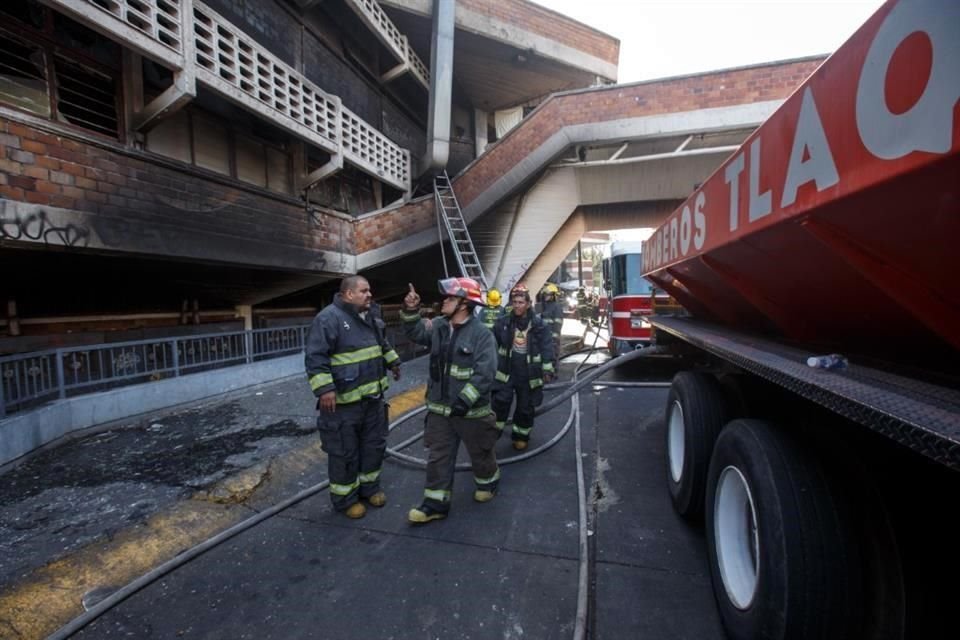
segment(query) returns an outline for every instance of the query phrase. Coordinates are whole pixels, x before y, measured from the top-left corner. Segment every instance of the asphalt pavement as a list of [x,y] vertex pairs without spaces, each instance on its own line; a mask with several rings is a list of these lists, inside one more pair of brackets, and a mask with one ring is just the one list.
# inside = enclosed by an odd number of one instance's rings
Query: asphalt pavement
[[[515,454],[506,436],[496,445],[504,476],[497,497],[486,505],[473,502],[470,471],[458,473],[450,517],[415,528],[406,522],[406,511],[420,502],[425,472],[417,465],[390,458],[382,476],[389,504],[354,522],[333,511],[326,491],[310,497],[195,559],[120,604],[74,637],[86,638],[570,638],[575,628],[580,564],[575,437],[573,425],[556,445],[529,459],[509,464]],[[128,428],[90,435],[40,454],[2,476],[0,502],[0,638],[43,638],[99,599],[153,567],[235,523],[327,478],[315,428],[312,395],[299,377]],[[580,393],[581,448],[588,499],[590,564],[588,638],[722,638],[707,573],[703,533],[685,524],[672,512],[664,480],[662,412],[667,390],[593,386]],[[403,379],[390,390],[396,416],[420,403],[426,371],[425,358],[406,363]],[[568,402],[537,420],[533,448],[549,440],[574,418]],[[391,447],[420,431],[422,415],[401,424],[390,436]],[[666,375],[631,368],[613,377],[656,378]],[[403,453],[426,457],[419,440]],[[561,377],[570,377],[576,362],[566,363]]]

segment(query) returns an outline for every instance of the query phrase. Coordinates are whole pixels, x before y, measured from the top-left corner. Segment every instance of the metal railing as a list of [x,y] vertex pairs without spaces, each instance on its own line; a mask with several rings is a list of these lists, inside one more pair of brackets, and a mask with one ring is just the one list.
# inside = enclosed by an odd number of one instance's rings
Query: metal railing
[[347,4],[388,49],[392,52],[397,59],[406,64],[417,79],[428,91],[430,87],[429,71],[409,44],[408,39],[396,27],[376,0],[348,0]]
[[235,332],[197,335],[62,348],[0,357],[0,417],[54,400],[129,385],[149,382],[288,355],[303,351],[309,325],[301,325]]

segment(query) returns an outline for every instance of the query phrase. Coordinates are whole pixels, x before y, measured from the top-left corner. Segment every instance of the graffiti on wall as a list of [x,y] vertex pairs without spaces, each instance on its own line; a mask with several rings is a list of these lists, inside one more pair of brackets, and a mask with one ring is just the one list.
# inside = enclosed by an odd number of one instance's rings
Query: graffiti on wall
[[528,270],[530,265],[527,263],[522,263],[517,271],[507,280],[507,284],[504,290],[508,292],[512,290],[515,285],[521,280]]
[[23,213],[13,210],[8,210],[5,200],[0,202],[0,240],[30,241],[69,247],[87,247],[90,239],[90,232],[88,228],[73,223],[57,224],[51,221],[45,209],[40,209],[27,213]]

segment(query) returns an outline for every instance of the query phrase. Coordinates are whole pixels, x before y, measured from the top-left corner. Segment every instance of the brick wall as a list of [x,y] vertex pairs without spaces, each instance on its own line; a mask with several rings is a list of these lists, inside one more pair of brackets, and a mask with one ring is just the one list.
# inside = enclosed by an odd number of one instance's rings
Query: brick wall
[[434,204],[434,197],[431,195],[420,199],[412,201],[402,207],[356,222],[354,226],[354,236],[357,253],[361,253],[387,244],[394,241],[431,227],[435,228],[436,222]]
[[[824,58],[729,70],[658,81],[611,87],[551,97],[517,127],[494,145],[462,174],[453,181],[461,207],[465,207],[504,174],[519,163],[552,135],[565,126],[736,105],[785,98],[817,68]],[[413,204],[358,223],[356,234],[357,251],[361,253],[420,231],[435,223],[432,199],[416,205],[416,215],[411,214]],[[388,217],[389,221],[379,221],[379,217]],[[377,224],[376,234],[370,231]]]
[[576,21],[569,17],[525,0],[458,0],[459,5],[476,13],[491,17],[574,48],[613,64],[618,62],[620,41],[615,38]]
[[[0,198],[33,206],[16,208],[0,199],[0,240],[80,246],[165,257],[180,257],[321,271],[324,250],[340,250],[340,228],[350,229],[331,216],[312,217],[293,199],[241,186],[230,179],[209,178],[192,168],[170,161],[156,160],[150,154],[126,150],[115,143],[94,144],[0,117]],[[345,252],[354,251],[349,234],[342,240]],[[33,217],[22,215],[28,209]]]

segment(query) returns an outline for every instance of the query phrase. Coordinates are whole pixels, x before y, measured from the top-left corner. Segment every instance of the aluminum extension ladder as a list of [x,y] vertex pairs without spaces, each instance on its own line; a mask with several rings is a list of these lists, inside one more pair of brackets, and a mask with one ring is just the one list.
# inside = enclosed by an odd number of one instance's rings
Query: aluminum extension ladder
[[[480,261],[469,233],[459,204],[454,192],[446,170],[434,178],[434,187],[438,225],[441,218],[447,231],[451,246],[462,274],[478,281],[483,289],[487,290],[487,282]],[[443,253],[445,274],[449,277],[447,270],[446,257]],[[443,238],[441,233],[441,252],[443,252]]]

